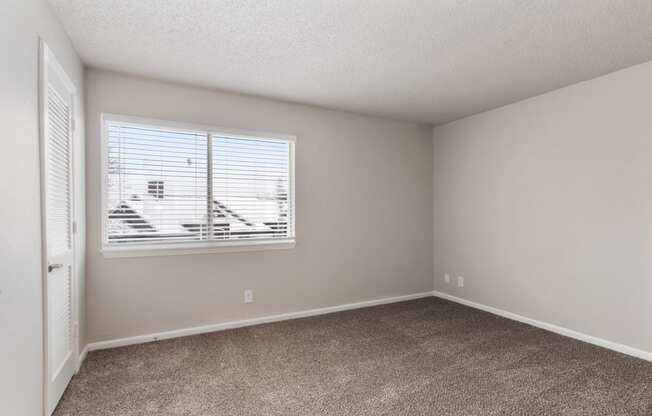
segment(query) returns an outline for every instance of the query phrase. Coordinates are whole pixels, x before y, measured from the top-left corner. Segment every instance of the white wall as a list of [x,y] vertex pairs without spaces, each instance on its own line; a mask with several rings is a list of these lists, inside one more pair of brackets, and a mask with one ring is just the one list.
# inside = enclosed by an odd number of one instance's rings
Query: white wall
[[[434,255],[435,289],[470,300],[644,350],[652,352],[652,63],[647,63],[511,105],[434,128]],[[464,289],[443,284],[445,272],[466,277]]]
[[[0,3],[0,49],[2,56],[0,67],[0,113],[2,117],[2,136],[3,150],[0,154],[0,189],[2,196],[0,209],[0,339],[0,413],[15,416],[34,416],[42,413],[42,366],[43,354],[40,202],[38,112],[38,55],[39,35],[47,42],[81,92],[83,79],[81,63],[64,32],[44,1],[38,0],[5,0]],[[75,140],[76,150],[75,158],[78,166],[83,166],[83,121]],[[84,204],[83,192],[79,192],[77,206],[83,231]],[[76,188],[84,190],[83,176],[76,178]],[[83,102],[76,115],[79,121],[83,120]],[[85,270],[82,263],[77,266]]]
[[[99,341],[195,326],[427,291],[432,290],[432,132],[430,127],[239,95],[222,93],[113,74],[89,69],[86,76],[88,211],[88,257],[87,302],[89,341]],[[253,130],[296,134],[296,200],[297,244],[292,250],[118,259],[105,259],[100,253],[100,112],[105,112]],[[255,291],[255,303],[244,305],[242,300],[245,287]]]

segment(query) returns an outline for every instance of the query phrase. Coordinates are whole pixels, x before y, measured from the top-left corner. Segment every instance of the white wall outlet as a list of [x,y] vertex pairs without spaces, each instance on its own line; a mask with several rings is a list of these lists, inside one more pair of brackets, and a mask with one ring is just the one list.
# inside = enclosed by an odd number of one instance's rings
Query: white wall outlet
[[460,276],[458,276],[457,279],[457,286],[461,288],[462,287],[464,287],[464,277]]
[[253,290],[249,289],[246,289],[244,292],[244,303],[252,303],[253,301]]
[[449,284],[451,280],[450,276],[447,272],[444,277],[444,282],[447,284]]

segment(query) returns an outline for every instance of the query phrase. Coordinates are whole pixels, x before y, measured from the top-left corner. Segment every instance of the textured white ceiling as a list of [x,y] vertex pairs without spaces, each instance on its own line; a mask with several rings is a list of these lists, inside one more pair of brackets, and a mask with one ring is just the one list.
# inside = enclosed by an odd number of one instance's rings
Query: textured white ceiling
[[156,78],[334,108],[437,124],[489,109],[652,59],[652,0],[103,0],[50,0],[86,65]]

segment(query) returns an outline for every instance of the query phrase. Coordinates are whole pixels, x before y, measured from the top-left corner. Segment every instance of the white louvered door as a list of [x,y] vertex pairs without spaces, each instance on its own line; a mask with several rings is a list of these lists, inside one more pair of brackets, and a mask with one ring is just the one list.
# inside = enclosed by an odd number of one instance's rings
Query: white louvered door
[[73,178],[73,103],[74,91],[69,80],[44,44],[42,82],[42,166],[44,222],[44,245],[46,275],[45,279],[46,337],[46,412],[51,415],[76,369],[76,340],[74,291]]

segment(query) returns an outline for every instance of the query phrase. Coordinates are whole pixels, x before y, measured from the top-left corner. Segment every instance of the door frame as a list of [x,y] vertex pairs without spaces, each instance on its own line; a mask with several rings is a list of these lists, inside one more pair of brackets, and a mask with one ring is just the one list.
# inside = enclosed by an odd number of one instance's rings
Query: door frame
[[71,139],[71,163],[72,177],[70,186],[71,190],[72,248],[72,306],[73,356],[75,372],[79,372],[80,362],[79,328],[80,302],[79,286],[77,279],[79,275],[77,252],[79,241],[77,206],[76,196],[78,191],[75,185],[76,180],[79,174],[76,164],[76,145],[75,141],[77,120],[76,110],[79,103],[78,89],[74,83],[67,74],[43,38],[39,38],[38,75],[38,106],[39,128],[39,158],[40,180],[41,240],[42,296],[42,336],[43,358],[42,364],[43,384],[42,408],[44,416],[49,416],[48,402],[49,384],[48,301],[48,285],[47,212],[46,190],[47,186],[46,157],[48,144],[46,134],[46,116],[48,73],[49,69],[55,71],[71,94],[71,114],[72,118]]

